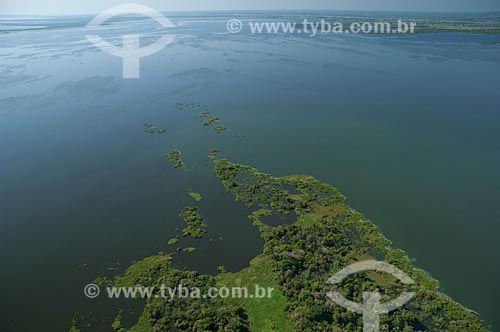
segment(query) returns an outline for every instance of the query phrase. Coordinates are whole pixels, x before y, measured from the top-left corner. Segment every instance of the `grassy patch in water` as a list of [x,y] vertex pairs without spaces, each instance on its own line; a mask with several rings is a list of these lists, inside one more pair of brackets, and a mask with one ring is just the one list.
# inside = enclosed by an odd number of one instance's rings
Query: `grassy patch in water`
[[172,238],[170,239],[169,239],[167,243],[169,244],[167,245],[173,245],[178,243],[179,239],[177,238]]
[[249,267],[236,273],[229,273],[221,274],[216,277],[218,288],[225,287],[231,288],[236,287],[247,287],[249,296],[253,295],[256,286],[267,288],[273,288],[270,298],[231,298],[223,299],[226,303],[243,308],[248,315],[251,331],[268,332],[290,332],[294,329],[287,319],[287,314],[285,310],[287,300],[282,293],[279,286],[276,282],[276,274],[273,270],[273,263],[266,255],[259,255],[252,260]]
[[198,202],[202,200],[202,195],[198,193],[194,192],[188,192],[188,193],[194,200]]

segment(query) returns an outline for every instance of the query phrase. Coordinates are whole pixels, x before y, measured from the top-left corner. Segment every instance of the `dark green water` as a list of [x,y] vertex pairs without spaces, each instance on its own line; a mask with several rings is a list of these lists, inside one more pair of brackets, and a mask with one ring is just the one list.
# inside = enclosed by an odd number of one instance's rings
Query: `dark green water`
[[[211,148],[220,148],[224,157],[277,175],[308,174],[337,187],[351,199],[351,205],[374,220],[387,237],[417,260],[417,264],[442,282],[444,290],[455,299],[473,309],[498,329],[500,322],[497,317],[500,271],[497,256],[499,251],[500,143],[500,64],[499,47],[477,44],[486,37],[454,34],[400,37],[324,36],[319,37],[226,35],[224,17],[201,17],[195,20],[179,17],[175,21],[181,24],[176,42],[154,56],[144,59],[141,80],[122,81],[120,61],[89,46],[84,39],[85,30],[30,31],[1,36],[0,125],[0,248],[2,296],[0,315],[0,331],[56,331],[68,329],[72,315],[78,310],[90,310],[99,317],[109,313],[105,303],[84,299],[82,287],[119,260],[123,265],[169,248],[166,243],[183,224],[177,216],[183,206],[193,202],[186,193],[189,188],[204,195],[200,205],[209,226],[209,236],[195,255],[181,257],[179,263],[205,273],[215,273],[216,266],[225,265],[235,272],[261,251],[261,241],[247,216],[249,212],[233,202],[204,161]],[[231,131],[218,136],[195,118],[196,111],[175,109],[176,102],[204,103]],[[163,155],[174,147],[182,151],[189,173],[183,174],[173,169]],[[171,128],[165,136],[151,136],[142,132],[144,121]]]

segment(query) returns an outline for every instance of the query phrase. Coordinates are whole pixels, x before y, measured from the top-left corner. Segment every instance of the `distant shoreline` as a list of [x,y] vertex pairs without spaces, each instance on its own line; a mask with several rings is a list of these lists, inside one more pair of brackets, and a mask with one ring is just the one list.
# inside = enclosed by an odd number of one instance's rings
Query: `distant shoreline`
[[[316,11],[297,11],[293,10],[271,11],[214,11],[198,11],[168,12],[171,19],[200,18],[200,15],[208,15],[215,18],[223,18],[254,19],[285,20],[294,22],[305,19],[322,20],[329,22],[340,22],[346,26],[355,21],[372,22],[383,20],[383,21],[396,24],[397,20],[413,21],[417,23],[414,34],[435,33],[470,33],[484,35],[500,35],[500,12],[490,13],[452,12],[454,13],[430,12],[362,11],[332,11],[328,10]],[[23,31],[27,31],[74,28],[84,27],[93,15],[90,14],[81,14],[77,15],[54,15],[50,16],[16,15],[0,15],[0,34]],[[144,20],[149,18],[138,16],[125,16],[109,22],[110,24],[127,21]],[[71,19],[62,24],[58,22],[59,18]]]

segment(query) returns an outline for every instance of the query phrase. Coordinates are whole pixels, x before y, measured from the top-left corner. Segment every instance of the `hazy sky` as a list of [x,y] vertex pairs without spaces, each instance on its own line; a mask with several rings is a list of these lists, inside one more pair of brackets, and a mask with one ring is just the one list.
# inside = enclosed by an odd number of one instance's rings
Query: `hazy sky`
[[0,0],[0,14],[48,14],[97,13],[115,5],[129,2],[147,5],[160,11],[201,10],[264,9],[328,9],[351,10],[376,10],[411,11],[415,10],[422,11],[500,11],[500,0],[131,0],[127,1],[113,0],[12,0]]

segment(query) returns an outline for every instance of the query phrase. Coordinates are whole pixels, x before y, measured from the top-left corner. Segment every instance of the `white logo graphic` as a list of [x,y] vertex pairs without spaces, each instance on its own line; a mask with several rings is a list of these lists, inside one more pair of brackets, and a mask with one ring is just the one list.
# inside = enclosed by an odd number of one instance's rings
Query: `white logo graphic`
[[241,32],[243,28],[243,24],[240,20],[234,19],[232,19],[227,22],[227,28],[228,32],[236,34],[237,33]]
[[[356,303],[347,299],[337,292],[328,292],[327,296],[337,304],[349,310],[363,315],[363,332],[379,332],[379,318],[380,314],[386,314],[404,305],[416,294],[412,292],[404,292],[397,298],[386,303],[380,303],[381,295],[379,292],[367,292],[363,293],[363,303]],[[365,261],[353,264],[341,270],[328,280],[328,284],[338,284],[345,278],[355,273],[365,271],[374,271],[385,272],[391,274],[401,281],[404,285],[410,285],[415,282],[401,270],[392,265],[384,262],[372,260],[373,261]]]
[[[165,35],[153,44],[140,48],[140,35],[136,34],[130,34],[128,35],[123,35],[123,47],[117,47],[103,40],[100,36],[94,35],[86,35],[86,38],[96,46],[106,52],[123,59],[123,78],[140,78],[140,58],[153,54],[160,51],[175,39],[175,35]],[[116,16],[123,15],[142,15],[147,16],[153,19],[163,27],[176,27],[170,20],[154,9],[144,6],[136,4],[124,4],[113,7],[103,12],[90,21],[86,27],[89,28],[95,28],[99,27],[109,19]]]
[[88,284],[90,285],[85,286],[84,291],[85,296],[91,299],[97,298],[98,297],[100,293],[100,289],[97,285],[93,284]]

